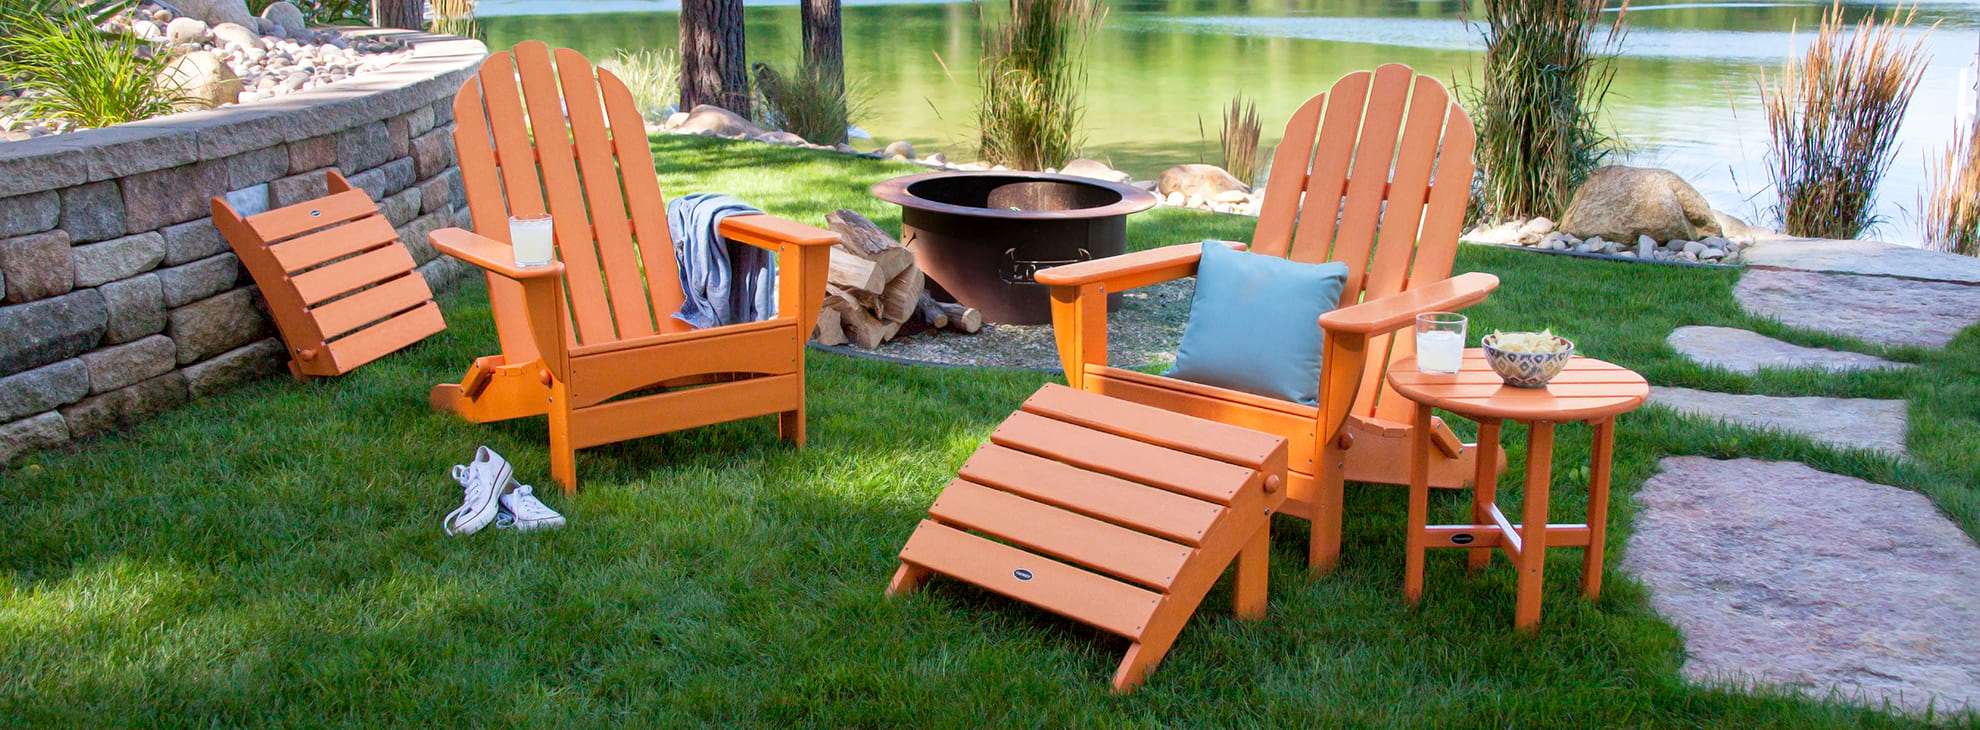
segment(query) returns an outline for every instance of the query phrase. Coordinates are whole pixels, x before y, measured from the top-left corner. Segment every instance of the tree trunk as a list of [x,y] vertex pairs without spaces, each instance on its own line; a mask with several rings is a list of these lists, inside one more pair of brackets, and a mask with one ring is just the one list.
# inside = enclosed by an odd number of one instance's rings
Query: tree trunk
[[424,0],[371,0],[371,22],[375,27],[415,30],[424,30]]
[[685,112],[700,104],[713,104],[746,117],[750,116],[750,100],[748,91],[743,8],[741,0],[683,0],[680,18],[681,73],[680,106]]
[[[804,59],[806,67],[815,70],[821,83],[828,85],[834,94],[844,94],[844,66],[841,30],[841,0],[802,0],[802,35],[805,51]],[[848,141],[842,129],[836,138],[815,140],[819,144],[834,144]]]

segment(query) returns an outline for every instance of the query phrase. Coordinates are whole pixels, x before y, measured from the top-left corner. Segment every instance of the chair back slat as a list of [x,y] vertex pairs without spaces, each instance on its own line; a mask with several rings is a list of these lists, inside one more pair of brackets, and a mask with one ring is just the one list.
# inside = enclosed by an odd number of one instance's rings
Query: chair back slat
[[[1441,83],[1397,63],[1347,75],[1295,112],[1274,158],[1251,251],[1306,262],[1340,261],[1351,272],[1340,303],[1344,306],[1390,295],[1449,277],[1470,189],[1475,129]],[[1392,359],[1414,353],[1413,335],[1371,337],[1368,361],[1353,413],[1408,421],[1411,413],[1403,400],[1388,392],[1381,375]]]
[[[631,221],[641,264],[647,275],[648,292],[658,331],[664,333],[686,331],[692,327],[671,315],[679,310],[684,300],[664,200],[656,175],[648,174],[623,175],[625,201],[632,214]],[[628,88],[616,75],[602,69],[597,76],[611,130],[612,146],[622,170],[654,170],[653,158],[643,119]]]
[[[454,99],[455,145],[466,199],[475,230],[482,236],[505,243],[509,242],[508,212],[491,130],[486,116],[484,92],[478,75],[466,80]],[[503,276],[488,272],[485,276],[502,351],[515,362],[529,362],[540,358],[530,331],[521,285]]]
[[[552,215],[558,259],[563,263],[573,347],[686,329],[671,318],[681,299],[672,248],[643,122],[625,85],[608,72],[594,68],[580,53],[531,41],[489,56],[477,77],[462,86],[457,109],[457,129],[461,165],[477,227],[485,236],[507,241],[507,216],[544,213]],[[534,346],[518,349],[511,340],[528,338],[527,323],[519,317],[513,328],[500,321],[505,353],[516,360],[518,351],[535,355]],[[497,305],[496,310],[522,311],[519,289],[507,306]]]
[[596,76],[590,64],[580,53],[569,49],[557,49],[554,54],[575,149],[578,170],[597,243],[597,253],[612,307],[613,319],[621,337],[648,336],[657,332],[645,281],[642,276],[622,192]]

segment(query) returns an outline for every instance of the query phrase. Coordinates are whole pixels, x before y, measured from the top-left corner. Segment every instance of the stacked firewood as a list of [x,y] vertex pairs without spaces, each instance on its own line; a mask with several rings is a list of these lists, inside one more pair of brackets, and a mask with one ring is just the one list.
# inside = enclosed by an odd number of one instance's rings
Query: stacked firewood
[[914,254],[862,214],[842,209],[827,215],[828,226],[843,239],[831,250],[826,296],[813,339],[825,345],[851,344],[870,350],[899,335],[928,328],[943,328],[975,334],[983,325],[980,312],[962,305],[937,301],[926,291],[926,278],[916,265]]

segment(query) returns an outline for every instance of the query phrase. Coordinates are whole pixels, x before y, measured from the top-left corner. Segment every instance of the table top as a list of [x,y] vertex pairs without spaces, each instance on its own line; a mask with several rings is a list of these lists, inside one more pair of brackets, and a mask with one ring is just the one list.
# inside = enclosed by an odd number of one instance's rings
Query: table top
[[1636,408],[1649,396],[1648,382],[1639,374],[1605,361],[1576,355],[1545,388],[1524,388],[1509,386],[1492,370],[1480,348],[1466,349],[1458,374],[1431,374],[1419,372],[1414,356],[1393,362],[1387,372],[1388,382],[1397,392],[1412,401],[1473,418],[1525,421],[1578,421],[1610,417]]

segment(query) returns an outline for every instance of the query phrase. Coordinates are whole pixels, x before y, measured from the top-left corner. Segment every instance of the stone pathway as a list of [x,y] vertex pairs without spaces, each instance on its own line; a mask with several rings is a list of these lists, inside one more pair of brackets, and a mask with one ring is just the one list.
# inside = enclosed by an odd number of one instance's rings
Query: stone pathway
[[1778,340],[1745,329],[1711,326],[1686,326],[1677,328],[1667,339],[1667,344],[1689,359],[1704,365],[1720,367],[1737,373],[1752,374],[1764,368],[1787,369],[1801,368],[1840,371],[1903,368],[1910,365],[1859,353],[1800,346]]
[[1980,320],[1980,286],[1936,281],[1921,281],[1877,275],[1838,274],[1753,268],[1746,271],[1735,287],[1735,298],[1749,313],[1776,319],[1790,326],[1833,332],[1886,346],[1944,347],[1958,332]]
[[1743,253],[1743,261],[1749,265],[1794,270],[1869,275],[1980,284],[1980,258],[1962,256],[1876,241],[1817,239],[1774,237],[1761,240]]
[[1915,492],[1822,472],[1797,463],[1670,457],[1634,497],[1641,506],[1621,566],[1650,586],[1652,607],[1684,632],[1687,654],[1684,673],[1691,678],[1792,686],[1823,696],[1832,689],[1855,701],[1919,712],[1933,702],[1939,710],[1980,709],[1980,547]]
[[1801,434],[1819,442],[1850,448],[1870,449],[1896,455],[1904,454],[1907,424],[1907,401],[1858,398],[1792,397],[1729,394],[1682,388],[1652,386],[1649,402],[1684,413],[1720,419],[1744,426]]

